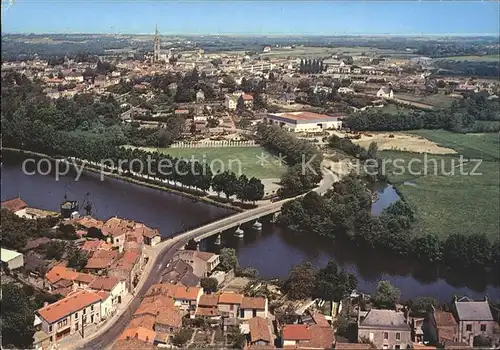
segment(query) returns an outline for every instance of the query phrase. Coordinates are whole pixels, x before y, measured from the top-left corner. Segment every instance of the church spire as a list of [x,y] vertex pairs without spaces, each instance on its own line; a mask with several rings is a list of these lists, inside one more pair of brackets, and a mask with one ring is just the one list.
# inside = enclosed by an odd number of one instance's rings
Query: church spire
[[160,44],[158,34],[158,30],[157,23],[155,28],[154,45],[154,49],[153,58],[153,62],[157,62],[159,61],[160,49]]

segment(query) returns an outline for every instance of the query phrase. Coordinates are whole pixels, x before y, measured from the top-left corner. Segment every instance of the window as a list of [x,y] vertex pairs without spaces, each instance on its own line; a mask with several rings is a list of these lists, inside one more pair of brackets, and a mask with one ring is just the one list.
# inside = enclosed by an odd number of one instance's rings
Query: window
[[466,331],[472,331],[472,325],[471,324],[467,324],[466,327]]
[[487,331],[486,330],[486,325],[485,324],[481,324],[480,326],[480,330],[483,332]]
[[94,323],[94,315],[91,315],[91,323]]
[[75,330],[78,331],[79,329],[79,324],[77,321],[75,324]]
[[94,311],[94,305],[91,305],[91,311]]
[[230,304],[230,310],[234,310],[234,305],[232,304]]
[[52,332],[53,328],[51,324],[49,327],[49,332]]
[[401,339],[401,335],[398,331],[396,334],[396,340],[400,340]]
[[256,317],[257,315],[257,310],[255,309],[253,309],[253,317]]
[[86,315],[86,309],[83,309],[83,315]]
[[388,332],[384,332],[383,335],[383,339],[386,340],[388,339]]
[[400,349],[400,345],[395,345],[395,349]]
[[74,318],[77,319],[78,319],[78,313],[75,313]]

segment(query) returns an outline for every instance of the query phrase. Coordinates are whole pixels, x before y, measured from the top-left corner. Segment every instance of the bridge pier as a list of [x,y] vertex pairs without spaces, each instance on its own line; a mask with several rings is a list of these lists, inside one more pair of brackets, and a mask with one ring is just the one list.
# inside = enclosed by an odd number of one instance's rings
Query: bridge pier
[[263,230],[262,229],[262,223],[258,221],[260,220],[256,220],[252,227],[256,230],[259,231]]
[[221,243],[221,235],[220,232],[217,236],[216,241],[215,239],[215,244],[218,245],[222,244]]
[[277,222],[279,218],[280,212],[277,212],[272,214],[271,223],[275,223]]
[[235,232],[235,236],[240,237],[238,238],[243,238],[244,236],[244,231],[245,230],[241,229],[240,225],[239,225]]

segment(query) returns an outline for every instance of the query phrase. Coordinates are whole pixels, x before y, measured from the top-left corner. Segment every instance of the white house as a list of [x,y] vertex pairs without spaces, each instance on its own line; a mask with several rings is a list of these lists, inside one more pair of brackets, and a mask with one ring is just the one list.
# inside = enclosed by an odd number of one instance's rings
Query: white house
[[9,269],[10,270],[14,270],[20,268],[24,266],[24,258],[23,254],[12,250],[4,249],[6,248],[1,248],[1,250],[0,254],[2,263],[8,264],[7,265]]
[[394,95],[392,88],[389,86],[383,86],[385,87],[381,87],[377,93],[377,97],[387,99],[392,99]]
[[339,87],[337,91],[338,93],[343,94],[353,94],[354,92],[355,91],[351,88],[347,87]]
[[225,98],[224,106],[225,106],[227,110],[233,111],[236,110],[238,101],[238,96],[230,95],[226,95]]

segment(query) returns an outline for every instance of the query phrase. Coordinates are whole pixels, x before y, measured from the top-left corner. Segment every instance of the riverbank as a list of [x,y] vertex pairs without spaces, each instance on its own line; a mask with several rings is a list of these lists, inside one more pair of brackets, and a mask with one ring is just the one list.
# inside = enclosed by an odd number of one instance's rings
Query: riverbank
[[[242,208],[228,203],[220,202],[214,199],[209,198],[208,193],[202,196],[180,190],[180,187],[170,184],[160,182],[156,180],[138,179],[136,175],[126,176],[115,173],[106,172],[103,176],[131,183],[136,185],[167,192],[190,199],[202,202],[208,204],[238,212],[245,211]],[[56,158],[42,153],[26,150],[2,147],[2,157],[5,157],[5,151],[13,153],[35,157],[39,159],[44,158],[53,162],[62,160],[74,167],[75,163],[73,163],[64,158]],[[89,162],[83,160],[75,159],[73,160],[79,165],[85,164],[84,171],[88,171],[96,174],[103,175],[101,168]],[[113,171],[118,171],[118,169],[113,169]]]

